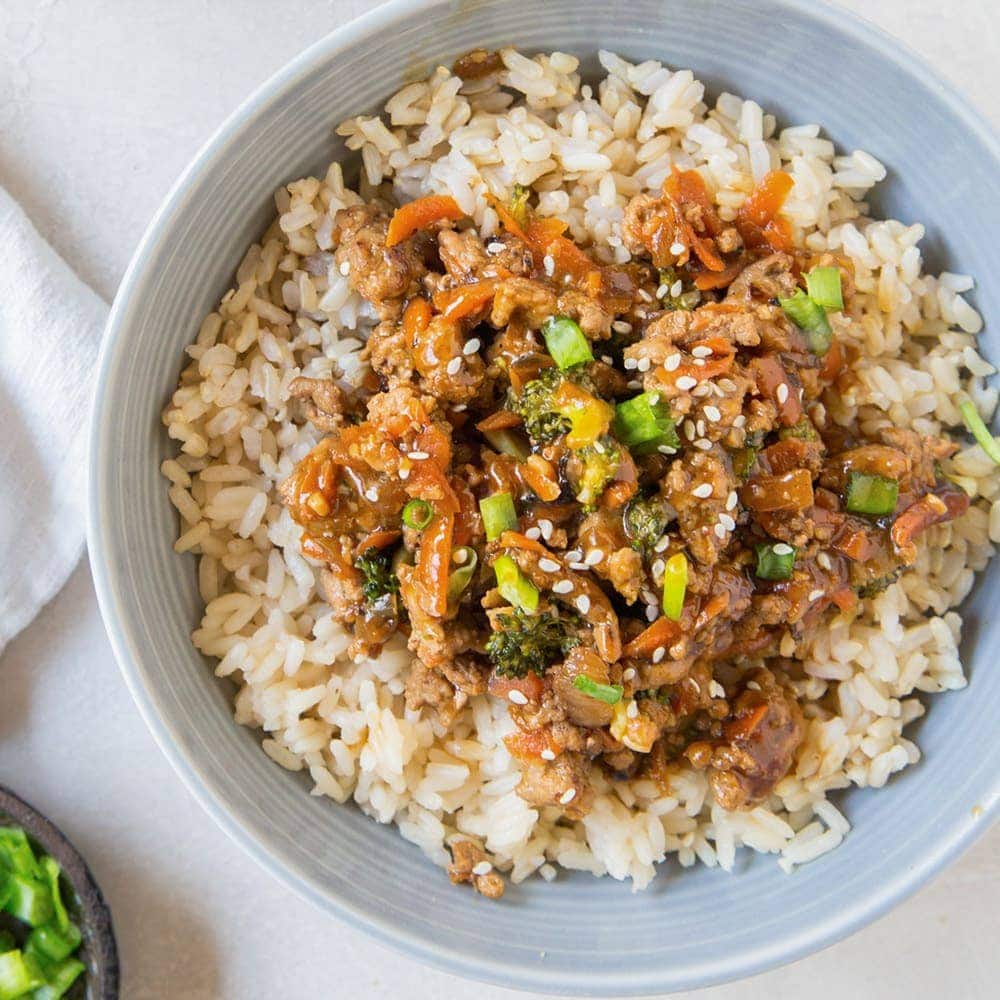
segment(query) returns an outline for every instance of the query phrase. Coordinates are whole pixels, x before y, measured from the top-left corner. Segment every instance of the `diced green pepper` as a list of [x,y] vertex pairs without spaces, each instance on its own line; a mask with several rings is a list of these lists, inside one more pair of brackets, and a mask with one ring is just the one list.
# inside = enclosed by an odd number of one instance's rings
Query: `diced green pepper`
[[505,531],[518,529],[518,520],[513,499],[510,493],[502,492],[483,498],[479,504],[487,540],[492,541],[497,539]]
[[848,480],[846,496],[846,507],[849,512],[874,516],[882,516],[890,514],[895,510],[898,498],[899,485],[896,480],[874,474],[859,472],[851,472]]
[[781,542],[775,543],[760,543],[755,546],[756,560],[756,576],[761,579],[772,581],[788,580],[791,576],[796,556],[796,549],[788,544]]
[[43,879],[48,884],[51,895],[54,913],[54,921],[57,928],[61,931],[65,932],[69,926],[69,918],[62,899],[60,880],[61,868],[54,858],[46,855],[40,859],[39,865]]
[[53,924],[48,924],[32,929],[25,946],[25,953],[32,955],[43,964],[60,961],[68,957],[81,945],[81,933],[75,924],[68,922],[65,930],[61,930]]

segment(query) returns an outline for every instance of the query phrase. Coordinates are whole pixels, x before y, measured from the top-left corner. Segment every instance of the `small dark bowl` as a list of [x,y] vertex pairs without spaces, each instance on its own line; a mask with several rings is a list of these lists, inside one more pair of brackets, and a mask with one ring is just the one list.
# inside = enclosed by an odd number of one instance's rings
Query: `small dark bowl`
[[[110,910],[87,864],[72,844],[53,823],[4,786],[0,786],[0,825],[14,825],[24,829],[36,849],[53,857],[61,865],[63,897],[72,916],[80,928],[83,940],[79,957],[86,967],[86,972],[66,995],[66,1000],[119,1000],[120,966]],[[8,927],[20,941],[21,925],[16,921],[4,922],[5,915],[0,917],[0,927]]]

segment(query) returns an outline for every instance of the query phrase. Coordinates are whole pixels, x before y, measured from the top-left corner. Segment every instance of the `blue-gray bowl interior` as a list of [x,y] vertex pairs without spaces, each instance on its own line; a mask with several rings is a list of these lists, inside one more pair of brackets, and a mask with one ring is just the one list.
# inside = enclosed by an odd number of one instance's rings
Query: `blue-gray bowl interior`
[[[1000,283],[992,266],[1000,203],[992,192],[1000,167],[996,141],[924,66],[887,37],[843,12],[797,0],[631,0],[623,2],[496,0],[488,2],[390,4],[316,44],[252,97],[212,140],[175,188],[139,249],[116,301],[102,357],[92,436],[90,551],[103,612],[127,681],[159,743],[207,810],[264,866],[314,902],[411,954],[454,972],[515,987],[573,994],[645,994],[723,981],[801,956],[855,930],[913,890],[974,838],[996,808],[1000,752],[995,736],[1000,674],[991,668],[998,631],[991,566],[965,608],[969,638],[964,647],[972,688],[936,698],[918,736],[926,758],[878,792],[853,791],[838,799],[855,827],[841,849],[788,877],[768,857],[740,858],[738,875],[707,869],[683,871],[668,863],[647,893],[633,894],[625,884],[573,874],[513,887],[498,905],[450,884],[414,847],[354,809],[308,795],[308,782],[275,766],[259,749],[259,735],[232,723],[229,691],[188,642],[200,612],[193,558],[172,553],[177,523],[157,467],[174,450],[157,417],[175,383],[184,349],[229,283],[245,247],[259,235],[273,213],[272,192],[281,183],[318,170],[345,153],[332,128],[344,116],[375,110],[398,86],[477,45],[570,50],[594,73],[598,46],[695,70],[714,95],[724,89],[754,98],[786,124],[819,121],[842,149],[866,148],[886,164],[891,174],[878,195],[877,212],[927,225],[926,251],[933,266],[978,274],[976,303],[988,319],[1000,316]],[[996,323],[985,332],[986,354],[1000,357]]]

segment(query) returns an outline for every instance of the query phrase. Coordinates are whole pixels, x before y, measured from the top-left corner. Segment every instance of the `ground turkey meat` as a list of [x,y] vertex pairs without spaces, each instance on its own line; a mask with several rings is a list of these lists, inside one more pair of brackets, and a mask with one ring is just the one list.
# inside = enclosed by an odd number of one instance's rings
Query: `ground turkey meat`
[[528,804],[536,806],[560,806],[566,817],[572,820],[582,819],[590,810],[594,796],[589,777],[590,764],[581,754],[565,751],[553,761],[539,760],[525,762],[522,767],[522,776],[517,788],[518,793]]
[[477,892],[491,899],[498,899],[503,895],[505,884],[503,877],[492,869],[492,865],[484,851],[470,841],[462,840],[450,844],[453,860],[448,867],[448,875],[453,884],[471,883]]

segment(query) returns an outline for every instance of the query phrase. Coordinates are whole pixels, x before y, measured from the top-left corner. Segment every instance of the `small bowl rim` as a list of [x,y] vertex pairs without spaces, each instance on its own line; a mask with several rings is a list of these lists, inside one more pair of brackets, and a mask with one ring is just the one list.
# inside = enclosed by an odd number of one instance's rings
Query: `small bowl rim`
[[[268,873],[323,911],[358,926],[378,942],[441,971],[514,989],[570,995],[639,996],[714,985],[758,974],[826,948],[876,920],[922,887],[984,834],[1000,814],[1000,775],[982,797],[982,812],[973,824],[958,816],[946,829],[939,829],[932,846],[918,864],[905,868],[892,878],[877,880],[875,892],[836,910],[829,918],[744,955],[630,975],[625,983],[617,971],[564,974],[540,968],[519,969],[502,960],[473,957],[440,944],[429,944],[402,924],[317,888],[305,875],[278,858],[223,805],[222,796],[178,737],[179,730],[163,711],[146,679],[129,623],[116,596],[118,572],[108,553],[108,527],[102,519],[100,498],[102,441],[113,417],[103,392],[122,346],[129,304],[142,279],[151,250],[164,235],[198,175],[219,156],[227,154],[230,139],[266,106],[328,60],[412,14],[448,5],[450,0],[390,0],[313,42],[254,89],[207,139],[172,186],[147,227],[122,278],[107,321],[96,368],[89,435],[87,532],[91,569],[102,618],[121,673],[147,727],[188,790],[222,830]],[[778,4],[842,31],[909,76],[920,74],[956,118],[983,144],[1000,169],[1000,138],[981,114],[925,58],[877,25],[826,0],[772,0]]]

